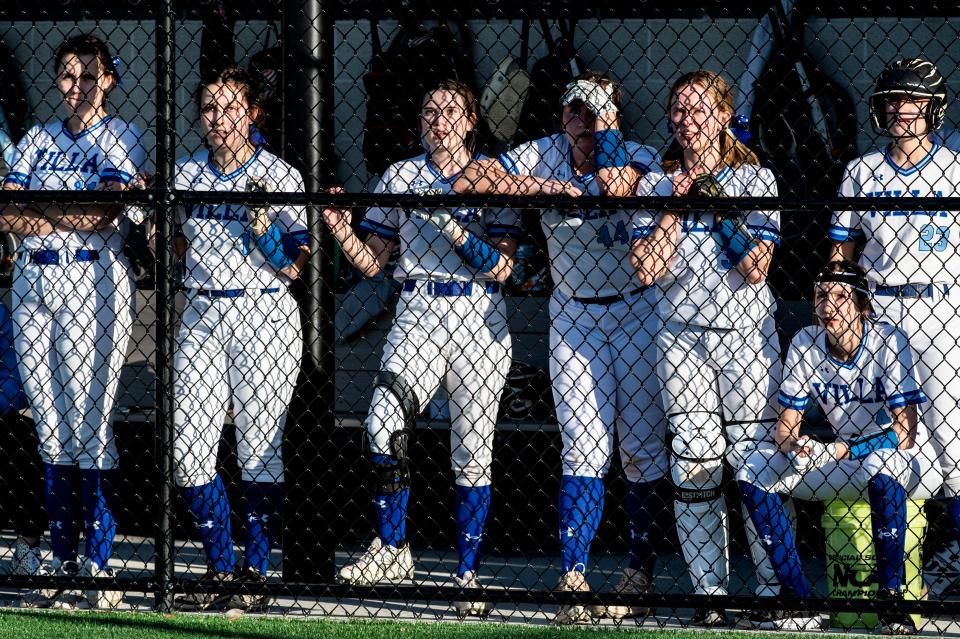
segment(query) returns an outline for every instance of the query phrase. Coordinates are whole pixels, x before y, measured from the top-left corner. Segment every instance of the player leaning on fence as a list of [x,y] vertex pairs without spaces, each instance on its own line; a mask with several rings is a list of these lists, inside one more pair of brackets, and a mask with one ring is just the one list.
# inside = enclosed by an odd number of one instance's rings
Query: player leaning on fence
[[[811,590],[803,575],[790,522],[782,507],[781,494],[808,500],[858,500],[868,495],[877,565],[878,600],[889,602],[902,597],[907,508],[906,499],[928,499],[938,491],[943,477],[925,426],[918,422],[918,406],[927,406],[927,399],[917,380],[914,354],[903,331],[887,323],[873,321],[867,281],[861,268],[847,260],[830,262],[817,277],[814,298],[816,325],[804,328],[792,339],[779,392],[780,414],[775,434],[778,449],[759,449],[750,454],[737,476],[745,504],[775,568],[785,594],[809,598]],[[815,402],[819,402],[838,440],[828,445],[799,434],[802,413]],[[807,612],[773,612],[764,629],[811,629],[819,627],[819,615]],[[911,634],[917,631],[908,615],[892,615],[880,608],[880,626],[884,634]]]
[[[662,293],[656,310],[665,323],[656,340],[660,355],[657,370],[663,389],[663,403],[668,421],[671,476],[676,488],[674,507],[679,537],[696,594],[726,594],[729,568],[729,535],[727,514],[722,492],[723,463],[725,456],[735,468],[755,446],[768,446],[775,414],[771,401],[780,371],[779,344],[773,318],[775,300],[765,281],[775,246],[780,242],[779,211],[726,214],[703,212],[642,211],[634,217],[632,262],[643,285],[657,284]],[[738,141],[728,127],[732,114],[733,92],[718,73],[699,71],[684,75],[672,85],[668,103],[668,123],[675,136],[664,162],[664,172],[654,172],[641,179],[637,193],[642,196],[776,196],[776,184],[770,171],[760,167],[755,155]],[[752,527],[747,530],[758,571],[759,594],[773,594],[765,587],[775,581],[772,568],[757,543]],[[698,610],[693,622],[702,626],[727,624],[723,610]]]
[[[664,422],[659,400],[659,385],[653,371],[655,356],[654,337],[661,325],[654,311],[656,288],[636,284],[628,262],[630,211],[622,209],[555,209],[544,210],[540,221],[546,237],[555,287],[550,303],[550,370],[563,444],[559,505],[561,560],[560,590],[589,590],[586,578],[590,547],[600,525],[604,500],[604,481],[614,449],[615,430],[628,486],[627,504],[630,530],[630,560],[615,591],[627,594],[650,591],[655,557],[650,534],[655,515],[664,508],[663,490],[667,461],[664,446]],[[652,148],[624,139],[620,131],[621,89],[606,73],[585,72],[567,86],[557,106],[562,132],[526,143],[493,160],[471,164],[454,187],[461,191],[518,195],[561,193],[623,197],[633,193],[638,178],[657,164],[659,158]],[[581,605],[561,606],[556,618],[557,623],[587,622],[592,615],[618,617],[646,615],[648,609],[629,606],[602,606],[591,609]]]
[[[405,530],[411,477],[409,446],[417,415],[443,383],[450,394],[451,434],[451,461],[455,479],[458,564],[455,581],[464,588],[477,588],[478,552],[490,507],[494,434],[499,401],[511,363],[512,347],[500,284],[510,275],[519,230],[516,212],[502,209],[405,209],[373,207],[369,209],[359,227],[369,235],[363,241],[351,229],[349,211],[325,210],[324,219],[351,262],[369,277],[382,271],[391,253],[399,246],[400,254],[395,276],[403,285],[395,322],[388,335],[380,370],[377,376],[367,423],[377,534],[367,551],[339,572],[340,581],[358,586],[412,578],[414,566]],[[418,129],[426,153],[388,166],[376,189],[378,193],[444,194],[452,192],[452,184],[474,157],[479,108],[470,88],[456,80],[443,81],[422,96]],[[487,603],[462,601],[456,603],[459,614],[483,615],[490,610]]]
[[[925,572],[933,596],[958,592],[960,573],[960,407],[960,376],[957,369],[960,358],[960,302],[957,278],[960,268],[960,232],[955,211],[880,210],[876,211],[836,211],[828,234],[834,243],[834,259],[856,259],[866,272],[877,317],[904,330],[917,354],[917,372],[928,402],[920,413],[944,472],[943,492],[954,529],[949,543],[928,562]],[[883,149],[864,155],[848,165],[839,195],[847,197],[960,197],[960,162],[956,153],[931,140],[930,134],[942,126],[947,106],[944,79],[930,61],[916,59],[894,62],[880,74],[870,98],[870,119],[877,132],[891,139]]]

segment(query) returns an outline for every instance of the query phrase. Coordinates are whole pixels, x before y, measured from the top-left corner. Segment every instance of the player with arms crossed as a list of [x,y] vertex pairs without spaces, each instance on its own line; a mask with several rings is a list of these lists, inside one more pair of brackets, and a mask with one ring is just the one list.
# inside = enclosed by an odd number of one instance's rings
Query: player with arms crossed
[[[287,288],[309,259],[309,238],[304,207],[209,204],[188,205],[178,213],[177,252],[185,258],[186,307],[182,317],[174,359],[175,480],[193,516],[209,563],[204,580],[216,583],[238,579],[258,584],[265,580],[272,544],[280,538],[283,491],[282,433],[302,357],[302,338],[299,308]],[[203,78],[198,91],[200,122],[207,150],[178,161],[175,182],[177,189],[222,192],[268,191],[303,192],[300,172],[250,140],[250,127],[259,117],[259,104],[253,80],[244,69],[230,67]],[[246,533],[243,569],[236,575],[229,506],[224,483],[216,470],[217,452],[227,408],[232,403],[240,464]],[[269,604],[268,596],[243,594],[232,596],[214,591],[185,593],[174,601],[179,610],[201,610],[224,606],[239,610],[262,610]]]
[[[781,409],[775,435],[779,450],[760,449],[751,454],[737,475],[746,506],[776,570],[785,594],[809,598],[811,590],[802,572],[793,532],[782,507],[781,493],[806,500],[861,500],[865,496],[870,500],[873,540],[877,563],[878,600],[889,603],[902,597],[906,522],[906,499],[930,499],[939,489],[943,477],[924,424],[918,422],[918,406],[928,401],[916,378],[914,354],[903,331],[887,323],[872,321],[868,283],[862,268],[848,261],[833,261],[816,278],[814,303],[817,325],[802,329],[791,342],[779,395]],[[815,401],[819,403],[839,440],[827,445],[798,433],[803,413]],[[762,628],[770,630],[819,629],[819,614],[786,612],[774,616]],[[881,630],[886,634],[914,634],[917,630],[909,615],[890,614],[879,608]]]
[[[394,325],[389,332],[366,423],[372,464],[377,535],[365,553],[338,573],[343,583],[362,585],[413,578],[413,562],[406,536],[406,515],[410,489],[409,444],[417,416],[444,381],[450,394],[452,468],[455,476],[458,562],[456,584],[465,588],[479,588],[477,555],[490,506],[492,447],[499,401],[510,365],[512,348],[500,284],[510,276],[519,228],[516,212],[504,210],[370,208],[359,227],[369,235],[362,241],[351,228],[349,211],[327,210],[324,219],[350,261],[368,277],[382,271],[391,253],[399,246],[400,254],[395,276],[403,285]],[[473,158],[479,109],[471,89],[456,80],[443,81],[423,96],[419,129],[426,154],[390,165],[380,180],[376,193],[451,194],[453,183]],[[462,601],[455,603],[460,615],[484,615],[490,611],[487,603]]]
[[[729,535],[727,513],[722,492],[723,463],[725,456],[735,468],[741,464],[745,453],[756,446],[770,446],[775,414],[771,402],[780,371],[779,344],[773,317],[775,300],[765,281],[775,246],[780,242],[779,211],[728,214],[642,211],[635,216],[632,262],[643,285],[657,284],[662,291],[657,311],[665,324],[656,341],[661,356],[656,369],[663,385],[663,405],[667,416],[671,475],[675,488],[674,510],[683,553],[697,594],[726,595],[729,569]],[[638,195],[718,197],[723,196],[776,196],[775,178],[728,128],[733,112],[733,91],[719,74],[701,70],[681,76],[671,87],[667,114],[675,137],[664,163],[664,173],[651,173],[640,180]],[[758,594],[770,595],[767,585],[776,582],[773,570],[748,527],[748,538],[758,572]],[[723,610],[699,609],[692,623],[708,626],[727,624]]]
[[[115,206],[59,205],[24,205],[1,216],[0,225],[21,237],[13,278],[13,316],[19,368],[37,429],[44,468],[46,507],[50,524],[54,575],[107,576],[116,528],[115,470],[118,458],[112,430],[112,416],[121,367],[124,361],[133,323],[133,280],[122,250],[127,214],[138,224],[144,221],[139,209]],[[94,35],[73,36],[59,47],[53,60],[56,81],[67,119],[30,129],[18,145],[17,157],[3,183],[6,190],[119,190],[141,186],[145,155],[139,129],[108,113],[107,97],[117,85],[119,75],[106,45]],[[79,603],[96,607],[113,607],[119,603],[121,592],[90,589]],[[71,593],[55,592],[53,598],[34,591],[22,603],[37,606],[77,604]],[[80,532],[77,518],[83,514],[85,549],[82,561],[76,555]],[[36,548],[40,539],[19,539],[16,545]],[[36,551],[14,553],[21,558],[36,557]],[[30,561],[30,572],[41,570],[39,562]]]
[[[944,473],[943,490],[956,537],[927,563],[927,579],[932,595],[957,594],[960,583],[960,438],[956,435],[960,416],[960,376],[957,369],[960,355],[960,292],[957,288],[957,275],[960,271],[960,228],[954,211],[876,211],[836,211],[828,234],[834,243],[833,259],[855,260],[860,246],[858,263],[865,269],[872,293],[877,317],[903,329],[917,353],[918,376],[929,403],[920,411]],[[960,193],[960,164],[956,153],[931,140],[930,134],[942,126],[947,106],[944,80],[934,65],[923,59],[897,61],[880,74],[870,101],[870,117],[876,131],[891,138],[889,145],[849,163],[839,193],[845,197],[957,197]]]
[[[656,556],[649,537],[655,516],[664,507],[663,480],[667,466],[653,340],[661,324],[654,312],[656,290],[635,284],[627,259],[631,212],[623,210],[544,209],[540,223],[545,233],[555,289],[550,302],[551,377],[563,443],[559,509],[561,556],[560,590],[589,591],[586,576],[590,546],[600,525],[604,500],[604,481],[614,449],[614,431],[619,439],[621,459],[629,483],[627,499],[631,558],[614,592],[629,594],[651,591]],[[659,157],[653,149],[624,139],[620,131],[620,87],[605,74],[587,71],[568,85],[559,104],[562,132],[524,144],[495,159],[473,163],[454,187],[459,191],[519,195],[549,194],[627,196],[633,193],[639,177],[657,163]],[[586,622],[593,616],[623,617],[649,614],[646,608],[627,606],[603,606],[592,609],[575,605],[561,607],[555,620],[561,624]]]

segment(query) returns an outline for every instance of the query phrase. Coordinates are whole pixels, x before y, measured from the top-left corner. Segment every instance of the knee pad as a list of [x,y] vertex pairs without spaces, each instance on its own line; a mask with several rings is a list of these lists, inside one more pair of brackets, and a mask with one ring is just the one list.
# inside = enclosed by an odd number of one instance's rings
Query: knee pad
[[420,411],[420,406],[412,386],[407,382],[403,376],[391,371],[384,370],[377,373],[374,379],[374,387],[381,387],[388,392],[394,395],[400,403],[403,413],[405,428],[413,430],[416,418]]
[[410,438],[412,431],[406,429],[390,434],[390,445],[391,455],[370,454],[374,484],[373,489],[375,494],[383,495],[394,494],[410,487],[411,479],[410,467],[408,454]]
[[717,413],[703,412],[676,413],[668,416],[668,449],[670,453],[671,469],[671,478],[676,490],[676,499],[681,502],[692,503],[711,501],[720,497],[726,443],[720,418]]
[[[726,460],[735,471],[743,468],[750,455],[757,450],[776,450],[776,446],[771,437],[764,437],[760,434],[756,437],[743,436],[742,432],[736,426],[732,428],[728,425],[725,429],[728,444]],[[750,422],[751,426],[755,425],[761,428],[771,426],[776,422],[763,420],[758,422]]]

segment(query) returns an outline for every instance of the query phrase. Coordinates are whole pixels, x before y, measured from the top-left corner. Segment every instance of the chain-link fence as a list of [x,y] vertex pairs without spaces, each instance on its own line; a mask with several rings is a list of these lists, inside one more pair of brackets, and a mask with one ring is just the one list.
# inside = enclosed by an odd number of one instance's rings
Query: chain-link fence
[[5,419],[2,586],[19,606],[216,610],[404,617],[485,616],[579,624],[604,619],[768,629],[877,628],[885,632],[950,631],[950,600],[960,593],[960,455],[956,437],[960,319],[957,315],[959,143],[954,132],[958,18],[952,5],[870,15],[854,5],[773,0],[769,9],[712,2],[663,8],[576,7],[564,2],[442,6],[436,3],[206,2],[188,6],[170,2],[83,5],[4,7],[0,20],[0,126],[5,282],[3,377]]

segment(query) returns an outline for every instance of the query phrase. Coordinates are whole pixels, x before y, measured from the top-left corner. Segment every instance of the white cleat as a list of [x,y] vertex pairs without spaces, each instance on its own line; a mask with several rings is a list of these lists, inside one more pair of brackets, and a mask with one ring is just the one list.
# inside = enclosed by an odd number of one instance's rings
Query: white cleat
[[[622,579],[610,593],[621,595],[633,595],[646,594],[652,592],[652,585],[648,577],[642,571],[627,567],[623,571]],[[599,605],[591,608],[593,616],[599,618],[619,619],[645,617],[651,614],[650,608],[646,607],[622,605]]]
[[412,579],[414,572],[413,560],[408,543],[399,548],[383,544],[380,538],[375,538],[367,549],[356,561],[341,568],[339,572],[339,579],[341,583],[359,586],[373,586],[383,581],[394,582]]
[[[561,605],[554,619],[556,625],[571,625],[592,622],[592,616],[586,605],[574,604],[572,605]],[[590,588],[582,572],[572,570],[562,575],[557,588],[557,592],[589,592]]]
[[[79,591],[71,589],[53,589],[41,591],[49,598],[51,608],[71,610],[75,609],[82,597]],[[55,557],[51,563],[49,574],[59,577],[71,577],[76,578],[80,572],[80,565],[75,561],[70,560],[62,561]]]
[[[122,603],[123,591],[100,589],[85,590],[84,597],[78,602],[77,607],[84,609],[115,609]],[[110,568],[101,569],[95,562],[88,558],[83,563],[81,567],[81,576],[88,577],[113,579],[114,575]]]
[[[463,618],[467,616],[475,616],[483,618],[489,615],[492,609],[492,605],[488,602],[484,601],[455,601],[455,606],[457,611],[458,617]],[[457,587],[464,589],[480,589],[481,587],[477,578],[473,572],[469,571],[462,577],[454,577]]]
[[759,630],[792,631],[796,632],[809,631],[819,631],[823,629],[821,617],[819,613],[778,610],[758,611],[759,615],[753,618],[756,622],[753,628]]

